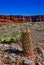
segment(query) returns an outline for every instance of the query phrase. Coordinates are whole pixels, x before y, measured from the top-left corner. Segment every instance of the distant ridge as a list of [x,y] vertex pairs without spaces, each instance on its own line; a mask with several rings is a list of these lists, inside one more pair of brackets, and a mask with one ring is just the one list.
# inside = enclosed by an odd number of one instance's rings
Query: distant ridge
[[12,22],[16,23],[20,23],[31,22],[44,22],[44,15],[38,15],[32,16],[28,16],[16,15],[0,15],[0,22],[3,23],[3,22],[8,23],[14,23]]

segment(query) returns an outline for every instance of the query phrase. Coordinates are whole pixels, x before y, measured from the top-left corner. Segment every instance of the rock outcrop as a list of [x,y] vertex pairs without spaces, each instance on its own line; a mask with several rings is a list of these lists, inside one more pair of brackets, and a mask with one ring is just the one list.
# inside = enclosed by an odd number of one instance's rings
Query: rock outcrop
[[[32,16],[26,16],[14,15],[6,15],[8,16],[4,15],[0,15],[0,19],[3,19],[9,20],[15,22],[22,22],[20,23],[25,22],[40,22],[44,21],[44,15],[40,15]],[[3,20],[3,21],[4,21],[5,20]]]

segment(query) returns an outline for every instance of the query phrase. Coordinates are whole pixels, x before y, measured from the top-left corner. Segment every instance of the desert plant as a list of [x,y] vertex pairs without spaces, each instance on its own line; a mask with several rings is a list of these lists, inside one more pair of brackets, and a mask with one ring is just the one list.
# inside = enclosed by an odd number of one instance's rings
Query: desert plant
[[14,33],[13,31],[13,37],[15,37],[19,34],[21,33],[19,31],[15,31]]
[[12,37],[11,38],[7,36],[8,37],[5,37],[1,38],[1,42],[3,42],[4,44],[4,42],[8,43],[12,43],[17,42],[20,40],[18,38]]
[[3,42],[5,41],[5,38],[1,38],[0,41]]
[[6,36],[8,37],[5,37],[1,38],[1,42],[8,42],[6,43],[10,42],[10,37]]
[[10,41],[10,37],[5,37],[5,42],[9,42]]
[[16,38],[12,37],[10,40],[11,43],[14,43],[16,40]]
[[21,34],[21,38],[22,46],[24,50],[24,55],[29,55],[32,47],[30,46],[32,46],[32,42],[30,30],[28,30],[24,29]]

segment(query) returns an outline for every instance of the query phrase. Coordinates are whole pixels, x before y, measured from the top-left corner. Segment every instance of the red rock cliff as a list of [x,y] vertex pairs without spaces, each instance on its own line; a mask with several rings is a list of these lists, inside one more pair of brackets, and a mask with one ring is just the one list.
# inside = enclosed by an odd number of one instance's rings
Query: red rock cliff
[[25,16],[15,15],[17,16],[9,15],[11,16],[0,15],[0,20],[1,18],[0,22],[2,22],[3,19],[3,23],[5,19],[7,23],[8,19],[9,21],[21,23],[20,22],[22,23],[23,22],[40,22],[44,21],[44,15],[32,16]]

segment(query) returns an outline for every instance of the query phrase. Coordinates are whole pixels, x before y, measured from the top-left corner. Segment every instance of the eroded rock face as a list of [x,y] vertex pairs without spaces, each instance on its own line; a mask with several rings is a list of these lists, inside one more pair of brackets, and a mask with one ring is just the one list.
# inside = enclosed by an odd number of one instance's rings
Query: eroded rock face
[[4,19],[10,20],[10,16],[4,16]]
[[4,15],[0,15],[0,19],[4,19]]
[[[8,20],[19,23],[26,22],[40,22],[44,21],[44,16],[43,15],[33,16],[26,16],[14,15],[16,16],[10,15],[6,16],[4,15],[0,15],[0,19],[3,19],[4,22],[4,19]],[[1,20],[0,22],[2,22]]]

